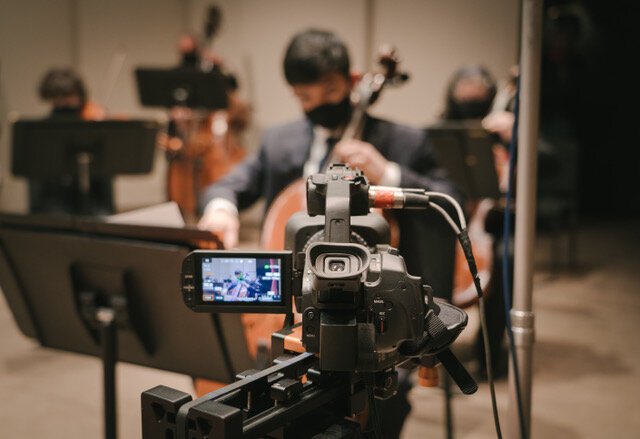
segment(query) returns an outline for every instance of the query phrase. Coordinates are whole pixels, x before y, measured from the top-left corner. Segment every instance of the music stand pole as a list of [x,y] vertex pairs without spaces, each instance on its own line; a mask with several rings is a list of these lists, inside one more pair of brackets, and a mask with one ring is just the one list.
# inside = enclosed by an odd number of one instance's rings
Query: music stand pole
[[[530,438],[531,424],[532,357],[534,340],[534,316],[532,308],[533,260],[535,236],[537,167],[537,151],[539,120],[539,102],[542,19],[542,0],[524,0],[522,6],[520,77],[520,94],[518,140],[517,188],[515,226],[514,275],[513,305],[511,311],[511,319],[514,335],[515,347],[519,370],[519,384],[521,392],[524,428],[526,435]],[[508,438],[520,437],[520,430],[515,378],[513,372],[513,365],[510,361],[509,386],[510,403],[509,411]]]
[[86,152],[79,152],[76,157],[78,181],[78,188],[80,197],[81,213],[86,215],[90,215],[90,201],[91,179],[91,174],[90,167],[93,159],[91,154]]
[[99,304],[98,294],[93,291],[82,291],[78,293],[80,308],[80,316],[88,325],[98,330],[103,370],[103,402],[104,424],[104,439],[117,439],[117,416],[116,367],[118,359],[118,327],[126,328],[130,319],[127,307],[127,299],[123,296],[115,296],[111,298],[109,305]]
[[117,435],[116,390],[117,331],[115,321],[115,316],[112,310],[104,310],[97,315],[97,319],[101,327],[102,361],[103,361],[104,423],[105,439],[116,439]]

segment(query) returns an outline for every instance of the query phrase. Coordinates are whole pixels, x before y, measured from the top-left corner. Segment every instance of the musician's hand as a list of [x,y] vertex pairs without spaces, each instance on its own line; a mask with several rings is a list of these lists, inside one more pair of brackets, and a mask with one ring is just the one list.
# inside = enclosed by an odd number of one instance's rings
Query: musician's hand
[[497,112],[492,112],[482,120],[482,124],[483,128],[498,135],[504,142],[508,143],[511,141],[513,125],[515,120],[514,113],[509,111],[499,111]]
[[193,110],[187,107],[177,106],[170,108],[169,113],[171,119],[177,122],[187,121],[193,118],[194,114]]
[[164,132],[158,132],[156,139],[156,145],[160,148],[171,153],[176,153],[182,148],[183,144],[182,140],[177,137],[173,137]]
[[346,140],[338,143],[335,147],[334,154],[337,161],[342,162],[352,167],[356,167],[363,171],[372,184],[379,184],[388,162],[372,144],[358,140]]
[[205,230],[209,230],[219,236],[222,241],[225,248],[230,249],[237,247],[239,239],[239,231],[240,225],[238,216],[234,213],[224,209],[215,209],[213,210],[206,210],[198,224],[198,228]]

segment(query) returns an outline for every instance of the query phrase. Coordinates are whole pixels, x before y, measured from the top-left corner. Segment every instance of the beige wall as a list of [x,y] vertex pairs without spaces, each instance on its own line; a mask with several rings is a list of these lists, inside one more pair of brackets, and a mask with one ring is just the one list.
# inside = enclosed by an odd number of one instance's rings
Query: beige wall
[[433,122],[442,109],[445,88],[449,77],[456,68],[467,63],[483,63],[498,77],[505,75],[509,67],[516,62],[517,47],[518,2],[511,0],[400,0],[386,1],[375,1],[375,16],[374,47],[384,42],[394,43],[403,59],[403,65],[411,74],[411,81],[401,88],[388,91],[374,111],[385,116],[417,125]]
[[[412,74],[411,81],[400,89],[388,90],[373,111],[392,119],[416,125],[424,125],[433,120],[441,105],[446,79],[457,66],[470,62],[483,62],[498,76],[515,62],[518,3],[512,0],[245,0],[222,0],[216,2],[223,9],[224,23],[213,47],[224,59],[229,69],[237,73],[245,94],[255,108],[255,126],[249,138],[250,146],[255,148],[261,129],[299,116],[299,111],[281,75],[281,60],[285,45],[294,32],[313,26],[334,30],[348,42],[355,69],[365,69],[370,61],[365,54],[367,43],[367,17],[372,16],[371,44],[374,49],[383,41],[397,46],[405,68]],[[103,103],[114,59],[126,52],[124,65],[108,101],[109,111],[133,116],[162,117],[162,111],[143,110],[138,103],[132,71],[138,65],[169,65],[176,62],[175,40],[181,31],[201,32],[204,20],[203,11],[210,2],[203,0],[112,0],[107,2],[98,0],[0,0],[0,115],[2,122],[0,136],[0,165],[5,176],[0,193],[0,208],[16,210],[26,207],[25,184],[10,176],[9,133],[6,118],[11,110],[27,116],[41,114],[46,110],[37,100],[35,89],[43,71],[54,65],[73,65],[82,73],[94,98]],[[158,153],[153,175],[140,177],[119,177],[116,182],[116,203],[120,211],[164,200],[164,158]]]
[[[167,66],[176,63],[175,42],[183,27],[182,18],[184,7],[180,0],[105,0],[78,1],[78,14],[79,70],[85,75],[88,88],[92,90],[98,102],[107,104],[110,113],[147,117],[163,117],[164,111],[144,109],[139,104],[133,70],[139,66]],[[165,183],[166,161],[163,154],[158,151],[154,165],[154,173],[144,176],[124,176],[116,178],[114,184],[115,203],[118,210],[126,210],[165,201]],[[121,71],[117,72],[120,59],[124,59]],[[107,97],[108,87],[112,90]]]
[[73,63],[72,1],[62,1],[34,0],[29,2],[17,0],[0,0],[0,171],[1,175],[0,208],[5,209],[18,210],[25,209],[27,205],[26,186],[23,181],[12,178],[10,174],[10,128],[8,119],[16,113],[23,115],[30,115],[44,112],[45,108],[38,100],[36,86],[45,70],[51,66],[66,65]]

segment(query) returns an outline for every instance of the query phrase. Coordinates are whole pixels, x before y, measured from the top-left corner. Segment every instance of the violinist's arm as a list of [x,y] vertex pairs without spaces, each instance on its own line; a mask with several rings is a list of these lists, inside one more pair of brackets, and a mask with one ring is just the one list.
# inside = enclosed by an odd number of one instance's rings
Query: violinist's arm
[[106,119],[106,111],[103,107],[92,101],[85,102],[83,109],[82,107],[81,117],[83,120],[94,121],[100,121]]
[[515,116],[513,112],[507,111],[496,111],[498,112],[493,112],[485,117],[482,121],[483,128],[498,135],[502,141],[508,144],[511,140]]

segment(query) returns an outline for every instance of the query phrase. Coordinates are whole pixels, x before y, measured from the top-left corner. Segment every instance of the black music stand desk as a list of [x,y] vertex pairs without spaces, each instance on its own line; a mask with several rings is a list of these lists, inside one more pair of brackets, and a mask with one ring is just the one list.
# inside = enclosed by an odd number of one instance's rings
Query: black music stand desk
[[173,68],[169,69],[153,68],[136,68],[135,73],[139,99],[143,106],[170,108],[176,106],[213,110],[217,110],[227,108],[228,104],[226,79],[217,68],[210,71],[204,71],[193,68]]
[[497,200],[501,197],[493,152],[493,148],[495,141],[493,135],[485,130],[477,123],[459,121],[448,121],[428,127],[426,132],[439,165],[446,170],[451,179],[470,200],[479,200],[485,198],[489,198]]
[[133,174],[146,174],[152,171],[159,123],[143,120],[111,121],[98,121],[34,119],[15,121],[12,130],[12,171],[14,175],[26,177],[31,180],[44,180],[61,179],[67,177],[77,181],[77,190],[80,201],[75,213],[88,214],[91,181],[95,178],[110,178],[118,175]]
[[193,314],[183,303],[180,288],[180,272],[183,258],[199,243],[206,241],[216,244],[214,236],[205,231],[102,223],[82,217],[58,218],[1,214],[0,219],[0,284],[21,333],[38,340],[43,347],[102,357],[104,370],[105,430],[107,439],[115,438],[116,426],[115,363],[119,361],[230,383],[237,372],[253,367],[244,338],[242,326],[238,315]]

